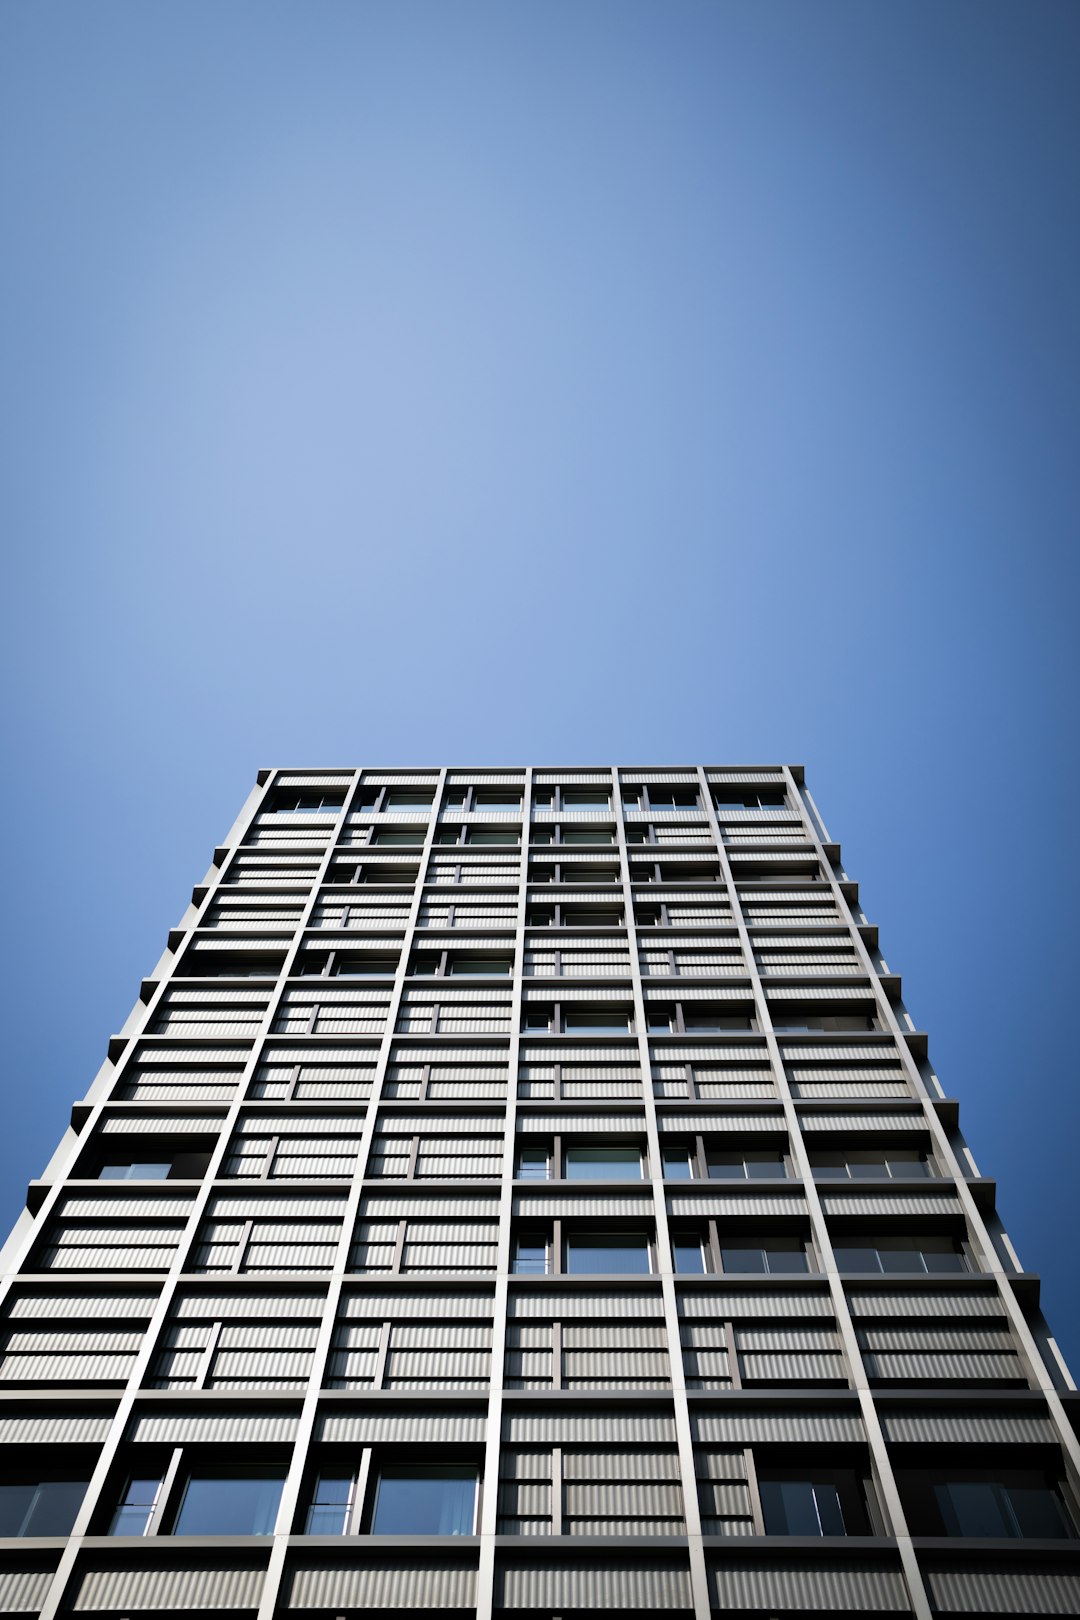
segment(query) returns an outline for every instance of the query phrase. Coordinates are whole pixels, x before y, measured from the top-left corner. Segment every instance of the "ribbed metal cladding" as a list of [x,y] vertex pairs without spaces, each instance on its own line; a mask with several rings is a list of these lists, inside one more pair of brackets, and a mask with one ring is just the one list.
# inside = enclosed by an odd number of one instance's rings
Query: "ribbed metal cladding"
[[974,1563],[954,1565],[948,1568],[929,1567],[928,1578],[937,1613],[975,1615],[1075,1616],[1080,1613],[1080,1572],[1017,1567],[996,1568]]
[[286,1608],[319,1611],[341,1606],[371,1610],[404,1609],[415,1610],[472,1608],[476,1599],[476,1569],[467,1566],[404,1563],[397,1565],[351,1561],[321,1565],[305,1560],[295,1566],[287,1577]]
[[794,1554],[789,1561],[711,1563],[709,1573],[712,1601],[719,1610],[753,1610],[843,1611],[851,1613],[910,1613],[910,1603],[899,1568],[875,1567],[867,1564],[808,1561]]
[[[6,1545],[0,1560],[0,1610],[58,1620],[64,1612],[348,1615],[461,1609],[487,1620],[504,1611],[735,1614],[1080,1612],[1080,1540],[998,1546],[905,1535],[905,1510],[920,1523],[918,1491],[958,1469],[1056,1491],[1068,1512],[1080,1454],[1060,1392],[1069,1389],[1028,1283],[1015,1279],[1001,1228],[877,942],[794,767],[626,767],[265,771],[179,923],[7,1249],[0,1301],[0,1475],[33,1499],[69,1467],[68,1498],[92,1477],[70,1537]],[[213,1540],[170,1533],[191,1478],[233,1466],[272,1473],[261,1512],[282,1489],[275,1534]],[[451,1469],[459,1539],[372,1533],[388,1468]],[[860,1532],[812,1546],[777,1533],[775,1483],[827,1491],[832,1478]],[[131,1545],[103,1540],[124,1482],[174,1460],[156,1532]],[[349,1537],[304,1540],[315,1480],[338,1469],[356,1482]],[[836,1245],[877,1243],[883,1271],[852,1276],[835,1268]]]
[[90,1568],[81,1578],[71,1606],[76,1612],[145,1610],[171,1612],[206,1609],[249,1609],[258,1603],[264,1579],[263,1569],[209,1566],[194,1559],[167,1568],[133,1560],[124,1567]]
[[554,1561],[540,1565],[509,1560],[497,1574],[496,1603],[507,1609],[602,1609],[659,1610],[689,1608],[691,1600],[688,1570],[677,1565],[640,1565],[626,1561],[615,1563]]
[[36,1614],[48,1590],[52,1576],[50,1569],[13,1569],[0,1571],[0,1614]]

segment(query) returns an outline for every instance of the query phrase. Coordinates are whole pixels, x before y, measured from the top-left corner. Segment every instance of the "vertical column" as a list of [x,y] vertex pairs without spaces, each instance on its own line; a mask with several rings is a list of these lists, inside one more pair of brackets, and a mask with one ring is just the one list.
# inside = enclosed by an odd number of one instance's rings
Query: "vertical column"
[[523,1012],[522,994],[527,901],[533,767],[526,768],[523,792],[523,815],[511,1010],[511,1027],[499,1216],[497,1269],[493,1310],[493,1337],[485,1455],[480,1554],[476,1602],[476,1620],[490,1620],[494,1604],[495,1559],[497,1524],[509,1281],[512,1260],[511,1241],[520,1037]]
[[873,1472],[898,1545],[914,1613],[921,1620],[931,1620],[931,1608],[912,1545],[876,1408],[872,1399],[857,1338],[836,1264],[828,1231],[767,1002],[762,985],[736,884],[721,832],[705,768],[697,768],[703,804],[708,814],[730,900],[731,910],[750,977],[757,1019],[765,1037],[784,1113],[793,1159],[801,1180],[815,1244],[822,1262],[851,1378],[857,1393],[871,1456]]
[[[309,919],[361,775],[355,771],[332,830],[330,838],[252,1046],[214,1150],[150,1320],[82,1504],[41,1609],[39,1620],[53,1620],[59,1609],[77,1554],[129,1421],[133,1407],[181,1277],[220,1170],[246,1096],[250,1080],[258,1067],[266,1037],[271,1031]],[[276,772],[267,781],[252,813],[264,802],[276,780]],[[233,828],[238,843],[252,817],[245,824],[238,822]],[[162,984],[151,1006],[156,1006],[167,985]]]
[[630,960],[635,1024],[642,1077],[646,1130],[664,1316],[671,1370],[673,1407],[688,1540],[691,1590],[696,1620],[709,1620],[710,1612],[707,1573],[697,1491],[693,1443],[682,1356],[676,1293],[655,1096],[653,1089],[647,1022],[637,943],[636,925],[618,767],[611,767],[612,795]]

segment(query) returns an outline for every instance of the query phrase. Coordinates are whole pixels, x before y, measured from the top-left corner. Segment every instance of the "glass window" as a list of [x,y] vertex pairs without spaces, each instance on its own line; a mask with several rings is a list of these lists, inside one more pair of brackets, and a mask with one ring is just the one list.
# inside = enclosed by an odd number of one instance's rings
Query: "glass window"
[[520,794],[512,794],[505,792],[478,792],[474,792],[473,804],[474,810],[486,812],[502,812],[510,814],[520,813],[522,801]]
[[375,957],[337,956],[334,965],[334,976],[345,977],[394,977],[397,966],[397,959],[392,957],[379,958]]
[[129,1162],[116,1162],[103,1165],[99,1173],[99,1179],[112,1180],[156,1180],[167,1179],[172,1166],[170,1161],[133,1161]]
[[798,1480],[784,1481],[760,1479],[759,1487],[767,1534],[798,1536],[843,1536],[846,1532],[838,1491],[833,1484]]
[[627,1034],[629,1029],[629,1018],[628,1014],[566,1011],[564,1015],[564,1024],[566,1033],[581,1033],[596,1034],[600,1033]]
[[348,1531],[355,1481],[351,1473],[322,1473],[317,1476],[306,1523],[306,1533],[312,1535],[342,1535]]
[[797,1240],[775,1240],[767,1246],[761,1246],[750,1243],[731,1243],[721,1248],[722,1265],[725,1272],[748,1272],[778,1274],[806,1273],[809,1269],[804,1245]]
[[512,974],[512,960],[508,958],[484,958],[462,957],[450,959],[449,968],[450,973],[457,976],[507,976]]
[[705,1261],[705,1247],[701,1235],[673,1235],[672,1242],[676,1273],[704,1274],[707,1269]]
[[663,1177],[668,1180],[678,1180],[683,1181],[692,1179],[692,1173],[689,1149],[685,1148],[663,1148],[662,1153]]
[[424,834],[422,829],[400,829],[376,828],[372,836],[371,843],[382,847],[405,847],[419,844],[423,842]]
[[272,1535],[283,1484],[283,1475],[275,1474],[192,1475],[187,1482],[173,1532],[177,1535]]
[[396,790],[387,793],[384,803],[384,811],[396,811],[408,809],[428,809],[432,806],[434,796],[432,791],[414,790]]
[[564,1175],[567,1180],[612,1180],[641,1179],[641,1156],[639,1148],[632,1146],[610,1147],[568,1147],[564,1156]]
[[708,1171],[711,1179],[785,1179],[787,1172],[784,1157],[778,1153],[755,1152],[751,1153],[720,1153],[710,1152],[707,1157]]
[[598,788],[591,789],[580,788],[576,789],[564,789],[562,795],[563,808],[567,810],[584,811],[603,811],[610,808],[610,797],[606,791]]
[[562,872],[562,882],[593,886],[617,883],[619,875],[617,868],[593,868],[571,865]]
[[549,1172],[549,1154],[547,1149],[542,1147],[524,1147],[519,1150],[517,1169],[517,1179],[534,1180],[547,1180]]
[[650,809],[663,810],[698,808],[698,796],[696,790],[660,787],[650,787],[649,792]]
[[628,1233],[577,1233],[568,1235],[566,1243],[566,1271],[571,1274],[598,1273],[648,1274],[651,1270],[648,1241],[644,1234]]
[[469,1467],[436,1468],[422,1466],[383,1468],[379,1474],[372,1523],[372,1534],[401,1535],[470,1535],[474,1533],[477,1477],[477,1469]]
[[469,827],[466,833],[466,842],[471,845],[514,845],[518,844],[519,834],[516,828],[491,828]]
[[684,1027],[688,1033],[714,1032],[728,1030],[748,1030],[753,1027],[751,1018],[746,1015],[737,1015],[733,1016],[702,1011],[684,1013]]
[[271,814],[336,814],[344,801],[339,797],[314,793],[286,793],[276,800],[272,807]]
[[596,909],[580,907],[563,908],[562,919],[564,926],[580,928],[615,928],[622,926],[622,912],[616,909]]
[[561,841],[564,846],[581,845],[612,844],[614,840],[614,833],[603,828],[573,829],[563,828],[561,834]]
[[141,1536],[146,1533],[162,1484],[160,1475],[148,1476],[133,1476],[128,1481],[121,1501],[114,1514],[109,1530],[111,1536]]
[[548,1270],[548,1243],[546,1235],[541,1232],[519,1234],[515,1242],[513,1270],[516,1275],[546,1275]]
[[995,1481],[949,1481],[934,1487],[934,1496],[947,1534],[952,1536],[1062,1539],[1074,1535],[1058,1493],[1048,1485],[1003,1484]]
[[86,1481],[51,1481],[0,1482],[0,1537],[62,1536],[70,1533],[86,1490]]
[[529,1031],[541,1031],[545,1032],[550,1030],[552,1014],[550,1009],[535,1009],[526,1011],[523,1020],[523,1028]]

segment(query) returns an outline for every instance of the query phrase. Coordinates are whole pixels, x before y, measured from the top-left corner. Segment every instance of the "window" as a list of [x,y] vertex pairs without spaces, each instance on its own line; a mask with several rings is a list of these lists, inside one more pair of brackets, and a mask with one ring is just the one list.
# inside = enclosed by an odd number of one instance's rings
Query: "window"
[[528,1180],[549,1180],[550,1158],[547,1147],[522,1147],[518,1154],[516,1173],[517,1179]]
[[664,1147],[662,1153],[663,1179],[684,1181],[692,1178],[690,1150],[685,1147]]
[[706,1262],[707,1246],[705,1238],[699,1232],[690,1234],[672,1234],[672,1243],[675,1269],[677,1273],[703,1274],[709,1269]]
[[576,907],[571,906],[562,908],[562,924],[567,927],[595,929],[622,927],[622,911],[613,908],[607,909]]
[[410,809],[429,810],[433,802],[433,791],[397,790],[387,792],[383,806],[383,811],[398,811]]
[[448,969],[451,974],[457,976],[500,976],[505,977],[511,975],[513,964],[511,958],[486,958],[463,956],[451,958],[448,964]]
[[657,787],[648,789],[649,808],[653,810],[665,811],[679,809],[697,809],[699,802],[697,792],[691,788],[679,789],[679,788]]
[[566,1242],[566,1271],[571,1274],[597,1273],[648,1274],[651,1269],[648,1238],[643,1234],[633,1233],[575,1233],[568,1236]]
[[847,1533],[838,1490],[832,1483],[797,1480],[775,1480],[759,1479],[759,1489],[767,1534],[795,1536],[842,1536]]
[[158,1180],[167,1179],[172,1168],[171,1161],[126,1161],[103,1164],[99,1173],[99,1179],[110,1180]]
[[161,1491],[162,1481],[160,1474],[150,1476],[133,1476],[129,1478],[124,1493],[111,1521],[108,1534],[115,1536],[141,1536],[147,1533]]
[[714,801],[717,811],[765,808],[784,808],[786,804],[784,793],[780,791],[730,790],[721,790],[714,795]]
[[613,1180],[642,1179],[641,1151],[635,1146],[617,1146],[613,1147],[569,1147],[564,1152],[564,1177],[569,1180]]
[[370,1533],[378,1535],[470,1535],[474,1533],[478,1474],[474,1467],[383,1467],[378,1480]]
[[484,792],[476,791],[473,797],[473,810],[480,812],[497,812],[517,815],[521,810],[522,802],[520,794],[512,795],[505,792]]
[[568,1034],[628,1034],[630,1027],[629,1015],[612,1012],[587,1012],[567,1011],[564,1015],[564,1031]]
[[870,1273],[918,1272],[935,1274],[969,1272],[972,1268],[961,1245],[952,1239],[927,1236],[849,1240],[847,1244],[833,1246],[836,1265],[841,1272]]
[[720,1250],[722,1266],[725,1273],[757,1273],[780,1274],[807,1273],[809,1267],[804,1243],[800,1240],[772,1239],[764,1246],[752,1240],[725,1241]]
[[71,1530],[86,1490],[86,1480],[27,1480],[20,1482],[0,1483],[0,1537],[66,1536]]
[[515,1240],[512,1271],[518,1275],[546,1275],[549,1270],[549,1246],[546,1234],[539,1231],[521,1233]]
[[609,830],[602,828],[575,829],[563,828],[560,833],[561,845],[580,845],[613,844],[615,835]]
[[841,1014],[828,1016],[773,1013],[772,1020],[774,1030],[785,1034],[800,1033],[862,1031],[880,1030],[881,1025],[874,1016],[862,1014]]
[[349,1532],[355,1487],[355,1476],[350,1473],[320,1473],[316,1478],[305,1529],[308,1535],[341,1535]]
[[1068,1538],[1071,1533],[1062,1504],[1055,1491],[1046,1486],[1023,1486],[975,1481],[953,1481],[933,1487],[936,1503],[947,1535],[968,1537],[1049,1538],[1053,1539]]
[[932,1172],[925,1156],[914,1150],[891,1150],[853,1149],[845,1152],[813,1154],[811,1160],[816,1179],[927,1178]]
[[782,1179],[787,1177],[786,1159],[779,1152],[756,1151],[710,1152],[706,1155],[709,1179]]
[[273,1533],[283,1482],[283,1473],[191,1475],[187,1481],[173,1531],[174,1535],[268,1535]]
[[397,961],[395,957],[373,957],[335,955],[332,975],[340,977],[386,977],[393,978],[396,972]]
[[370,843],[382,847],[404,847],[416,845],[423,842],[424,834],[421,828],[398,830],[380,827],[373,830]]
[[562,789],[562,808],[568,811],[607,811],[610,807],[610,798],[607,792],[601,789],[585,789]]
[[317,792],[290,792],[286,791],[275,797],[269,813],[274,814],[337,814],[343,803],[343,799],[336,795],[321,794]]
[[474,826],[466,829],[466,842],[471,845],[516,845],[519,840],[519,831],[514,828],[483,828]]

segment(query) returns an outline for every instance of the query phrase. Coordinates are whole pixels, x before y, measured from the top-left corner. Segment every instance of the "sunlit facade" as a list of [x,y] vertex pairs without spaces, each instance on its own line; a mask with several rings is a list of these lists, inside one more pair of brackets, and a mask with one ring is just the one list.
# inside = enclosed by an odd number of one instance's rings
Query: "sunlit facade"
[[797,767],[266,770],[222,843],[5,1247],[0,1368],[0,1614],[128,1617],[179,1612],[320,1620],[433,1609],[463,1616],[716,1615],[1080,1613],[1077,1397],[1039,1311],[1037,1278],[1022,1270],[879,944]]

